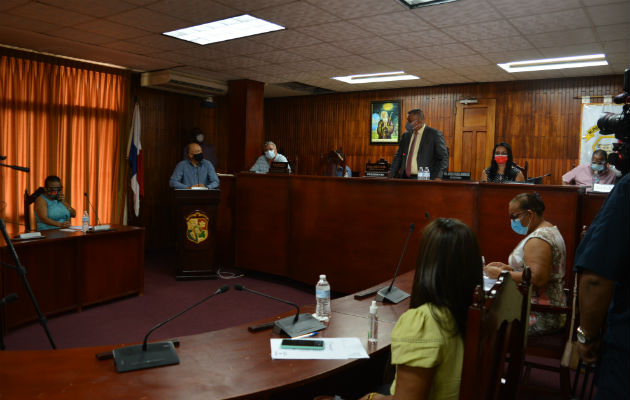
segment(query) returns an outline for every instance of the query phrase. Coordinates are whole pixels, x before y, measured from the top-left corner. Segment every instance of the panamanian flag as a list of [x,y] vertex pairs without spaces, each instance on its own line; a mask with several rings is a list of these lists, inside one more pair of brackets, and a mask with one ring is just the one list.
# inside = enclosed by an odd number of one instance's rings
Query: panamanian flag
[[140,204],[140,198],[144,196],[143,174],[142,161],[141,132],[141,123],[139,105],[140,104],[136,103],[134,109],[132,122],[127,151],[129,163],[131,168],[131,188],[134,194],[134,206],[136,218],[139,216]]

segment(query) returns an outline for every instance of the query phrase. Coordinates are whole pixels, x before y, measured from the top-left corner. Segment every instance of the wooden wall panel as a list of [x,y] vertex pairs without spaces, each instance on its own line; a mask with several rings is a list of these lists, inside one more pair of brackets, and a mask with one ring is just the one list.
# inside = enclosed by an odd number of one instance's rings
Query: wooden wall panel
[[[427,124],[443,131],[448,148],[452,149],[455,125],[455,109],[458,100],[470,97],[479,99],[494,98],[497,102],[495,141],[506,141],[512,145],[517,163],[529,161],[531,177],[552,173],[551,177],[545,178],[544,184],[561,184],[561,175],[578,162],[581,101],[576,96],[618,94],[622,88],[622,76],[595,77],[455,85],[346,93],[312,96],[265,99],[265,138],[276,142],[280,151],[290,159],[298,161],[298,174],[324,175],[325,153],[332,149],[342,147],[347,156],[349,166],[354,170],[363,171],[365,163],[383,157],[391,162],[396,150],[395,146],[369,145],[370,113],[370,102],[392,99],[402,99],[403,114],[417,106],[425,111]],[[478,178],[480,171],[471,171],[473,177]]]

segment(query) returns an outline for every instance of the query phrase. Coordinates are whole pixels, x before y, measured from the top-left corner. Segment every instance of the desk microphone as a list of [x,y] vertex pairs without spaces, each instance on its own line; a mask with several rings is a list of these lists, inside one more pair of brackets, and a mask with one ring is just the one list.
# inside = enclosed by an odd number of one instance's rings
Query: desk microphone
[[284,300],[253,290],[246,288],[239,284],[233,286],[235,290],[241,291],[245,291],[294,306],[298,310],[295,316],[283,318],[274,322],[274,332],[279,333],[283,332],[289,336],[294,337],[320,330],[327,327],[310,314],[300,314],[300,309],[297,304]]
[[100,225],[100,221],[97,213],[95,209],[91,203],[89,199],[88,193],[86,192],[84,192],[84,195],[88,204],[92,209],[96,217],[97,222],[96,225]]
[[18,295],[16,293],[12,293],[1,299],[0,300],[0,304],[7,304],[18,299]]
[[229,290],[229,286],[225,285],[218,289],[213,293],[175,315],[160,323],[151,328],[145,336],[142,344],[114,349],[112,352],[116,368],[118,372],[124,372],[161,366],[175,364],[179,364],[179,359],[175,351],[174,346],[172,341],[159,342],[147,344],[148,338],[152,332],[218,294],[224,293]]
[[8,167],[9,168],[20,171],[25,172],[30,172],[30,168],[26,167],[17,166],[15,165],[11,165],[0,163],[0,166]]
[[[410,238],[413,231],[415,227],[414,223],[411,223],[408,235],[405,243],[397,266],[392,280],[389,286],[381,289],[377,293],[376,297],[376,301],[382,301],[387,300],[393,303],[398,303],[402,301],[411,295],[393,286],[395,280],[398,274],[400,266],[404,256]],[[425,213],[425,215],[428,219],[428,213]]]

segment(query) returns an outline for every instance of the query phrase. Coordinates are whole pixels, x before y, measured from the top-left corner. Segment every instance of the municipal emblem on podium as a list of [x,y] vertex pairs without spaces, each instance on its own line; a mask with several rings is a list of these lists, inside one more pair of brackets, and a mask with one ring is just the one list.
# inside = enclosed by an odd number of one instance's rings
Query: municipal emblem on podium
[[198,211],[186,216],[187,228],[186,236],[188,240],[194,243],[198,244],[206,240],[209,236],[209,232],[208,228],[209,224],[209,220],[208,216]]

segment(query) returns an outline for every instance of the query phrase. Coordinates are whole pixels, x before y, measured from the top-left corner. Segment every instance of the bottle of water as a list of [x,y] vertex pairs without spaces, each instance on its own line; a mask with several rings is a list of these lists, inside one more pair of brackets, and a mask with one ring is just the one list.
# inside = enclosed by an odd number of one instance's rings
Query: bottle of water
[[377,313],[378,309],[376,301],[372,301],[368,318],[369,323],[368,332],[368,342],[374,343],[378,341],[378,317]]
[[316,312],[314,316],[317,319],[324,322],[329,320],[331,315],[330,298],[330,293],[331,289],[329,284],[326,279],[326,275],[322,274],[320,276],[316,286]]
[[429,167],[425,167],[424,171],[425,177],[424,179],[426,180],[430,180],[430,171]]
[[424,167],[418,167],[417,180],[424,180]]
[[86,234],[89,228],[89,215],[87,210],[85,210],[82,219],[82,233],[85,234]]

